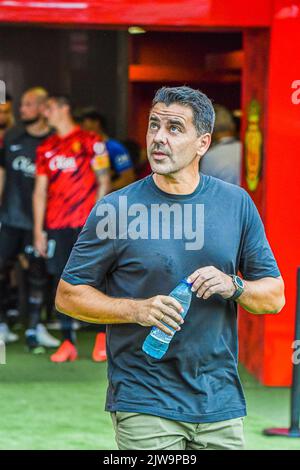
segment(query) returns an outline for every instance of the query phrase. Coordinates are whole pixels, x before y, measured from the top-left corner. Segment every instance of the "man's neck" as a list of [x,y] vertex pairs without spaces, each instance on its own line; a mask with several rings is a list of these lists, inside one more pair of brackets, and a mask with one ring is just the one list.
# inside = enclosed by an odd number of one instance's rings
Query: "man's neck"
[[31,135],[37,137],[45,135],[48,133],[49,133],[50,129],[47,123],[44,119],[40,119],[42,120],[39,120],[33,124],[26,126],[25,127],[27,132]]
[[60,137],[64,137],[74,131],[77,126],[75,122],[71,119],[67,119],[62,121],[57,125],[56,126],[57,133]]
[[170,194],[179,194],[185,195],[192,194],[195,190],[199,184],[200,180],[200,175],[198,169],[194,168],[192,170],[184,169],[179,172],[167,175],[162,175],[155,173],[153,174],[153,178],[156,185],[163,191]]

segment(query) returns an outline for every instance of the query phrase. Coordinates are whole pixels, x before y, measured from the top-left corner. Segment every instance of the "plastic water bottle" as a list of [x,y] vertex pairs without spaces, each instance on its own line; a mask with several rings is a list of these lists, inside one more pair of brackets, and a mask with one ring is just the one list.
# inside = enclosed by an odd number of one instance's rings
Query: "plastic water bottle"
[[[170,343],[176,332],[173,328],[163,322],[173,333],[172,336],[165,333],[157,327],[152,327],[151,331],[144,341],[142,348],[144,352],[152,357],[157,359],[161,359],[167,351],[169,347]],[[182,306],[184,310],[181,315],[184,319],[189,309],[192,297],[191,284],[184,278],[169,295],[177,300]]]

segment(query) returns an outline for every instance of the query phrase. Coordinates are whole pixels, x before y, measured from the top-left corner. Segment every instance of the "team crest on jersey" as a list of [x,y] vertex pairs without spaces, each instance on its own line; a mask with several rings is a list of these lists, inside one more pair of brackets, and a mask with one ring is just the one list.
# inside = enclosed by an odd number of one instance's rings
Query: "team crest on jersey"
[[77,141],[75,141],[72,145],[72,150],[74,153],[78,153],[81,149],[81,142]]

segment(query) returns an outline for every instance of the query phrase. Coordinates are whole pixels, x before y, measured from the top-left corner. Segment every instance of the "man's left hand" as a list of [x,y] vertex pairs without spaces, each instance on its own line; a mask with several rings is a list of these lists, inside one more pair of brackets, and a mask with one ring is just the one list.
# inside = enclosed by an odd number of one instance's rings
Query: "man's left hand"
[[213,294],[217,294],[221,295],[225,299],[230,298],[234,294],[236,289],[230,276],[224,273],[213,266],[206,266],[198,269],[191,274],[188,278],[188,282],[192,282],[192,291],[195,292],[196,296],[200,298],[206,299],[210,298]]

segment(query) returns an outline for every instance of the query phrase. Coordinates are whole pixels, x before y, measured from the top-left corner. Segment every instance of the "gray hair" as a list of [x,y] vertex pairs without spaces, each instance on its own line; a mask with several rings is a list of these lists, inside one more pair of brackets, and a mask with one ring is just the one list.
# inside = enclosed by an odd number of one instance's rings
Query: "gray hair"
[[156,93],[152,103],[152,107],[159,103],[163,103],[167,106],[177,103],[191,108],[193,112],[193,121],[198,134],[201,135],[207,133],[212,133],[214,127],[215,117],[215,112],[211,100],[201,91],[185,86],[178,87],[161,87]]

